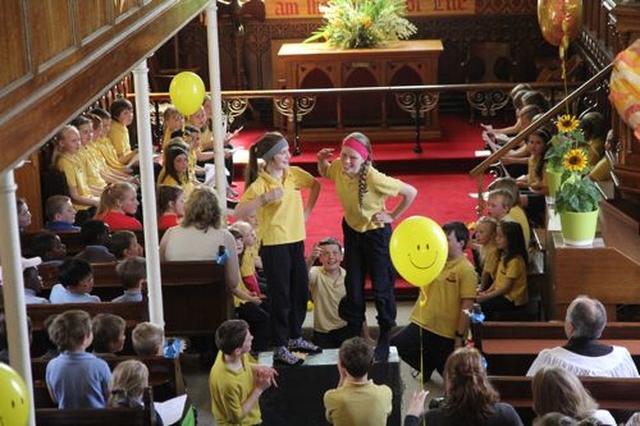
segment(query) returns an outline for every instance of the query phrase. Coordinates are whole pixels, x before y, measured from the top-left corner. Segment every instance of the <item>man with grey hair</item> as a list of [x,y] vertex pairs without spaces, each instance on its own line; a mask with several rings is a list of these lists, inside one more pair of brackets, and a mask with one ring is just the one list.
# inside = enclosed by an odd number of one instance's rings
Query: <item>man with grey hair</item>
[[542,350],[532,364],[528,371],[526,376],[534,376],[537,371],[543,367],[559,367],[572,372],[578,376],[605,377],[639,377],[638,371],[627,349],[623,347],[606,345],[598,342],[606,323],[606,310],[600,301],[584,296],[578,296],[571,303],[567,309],[564,327],[568,341],[564,346]]

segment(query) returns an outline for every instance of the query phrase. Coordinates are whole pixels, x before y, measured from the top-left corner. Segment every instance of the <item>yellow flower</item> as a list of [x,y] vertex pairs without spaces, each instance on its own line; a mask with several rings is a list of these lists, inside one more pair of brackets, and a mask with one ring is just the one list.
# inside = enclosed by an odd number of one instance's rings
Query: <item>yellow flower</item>
[[587,156],[582,149],[570,149],[565,155],[563,159],[563,166],[568,170],[572,172],[577,172],[579,173],[583,171],[587,165],[588,161]]
[[580,123],[578,119],[574,116],[568,115],[570,114],[565,114],[560,117],[557,122],[556,126],[559,132],[563,133],[567,133],[571,132],[575,130],[579,127]]

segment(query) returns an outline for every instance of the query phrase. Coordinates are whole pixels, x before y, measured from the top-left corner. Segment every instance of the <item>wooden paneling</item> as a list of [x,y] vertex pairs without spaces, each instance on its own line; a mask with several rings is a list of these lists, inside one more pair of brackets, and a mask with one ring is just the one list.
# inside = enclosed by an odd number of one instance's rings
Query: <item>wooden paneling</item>
[[3,18],[0,27],[0,53],[4,58],[2,66],[0,66],[0,95],[6,86],[24,76],[27,72],[27,54],[25,38],[25,24],[21,6],[22,0],[4,0],[0,2],[0,14]]
[[33,0],[28,3],[28,37],[31,42],[31,49],[36,68],[59,55],[69,51],[74,45],[74,25],[71,19],[72,5],[69,0]]
[[[116,18],[125,15],[143,2],[140,0],[112,0],[114,7],[114,11]],[[85,0],[80,0],[83,1]]]
[[75,20],[78,26],[79,37],[83,40],[90,38],[91,35],[111,24],[113,20],[113,9],[108,5],[113,1],[105,0],[77,0],[76,16]]

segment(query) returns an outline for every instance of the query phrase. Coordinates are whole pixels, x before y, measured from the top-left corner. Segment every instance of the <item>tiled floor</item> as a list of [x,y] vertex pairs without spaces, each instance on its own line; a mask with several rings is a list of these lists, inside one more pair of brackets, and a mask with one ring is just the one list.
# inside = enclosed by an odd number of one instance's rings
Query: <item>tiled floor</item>
[[[211,426],[215,424],[212,417],[210,405],[210,400],[208,388],[208,372],[204,371],[198,367],[196,362],[187,358],[185,364],[184,369],[185,379],[187,383],[188,393],[192,403],[196,406],[198,413],[198,425]],[[411,368],[401,361],[401,376],[404,389],[402,403],[402,412],[404,413],[409,399],[413,393],[419,389],[419,381],[411,376]],[[408,324],[409,315],[413,306],[413,302],[398,302],[398,311],[397,322],[399,326]],[[426,386],[430,392],[428,399],[434,398],[442,395],[442,380],[437,373],[434,373],[432,380]],[[367,309],[367,322],[372,328],[372,334],[375,335],[376,313],[375,308],[371,303]],[[312,314],[308,312],[304,327],[310,329],[312,325]]]

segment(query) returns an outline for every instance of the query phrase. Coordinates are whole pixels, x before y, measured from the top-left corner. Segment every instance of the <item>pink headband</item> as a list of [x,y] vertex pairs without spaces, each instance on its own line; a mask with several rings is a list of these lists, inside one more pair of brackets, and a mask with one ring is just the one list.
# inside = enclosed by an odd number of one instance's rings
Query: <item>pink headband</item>
[[369,156],[369,153],[367,149],[358,139],[354,138],[348,138],[342,142],[342,146],[348,147],[356,151],[360,155],[363,160],[367,160]]

